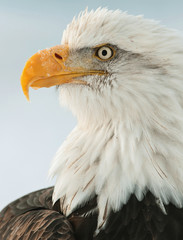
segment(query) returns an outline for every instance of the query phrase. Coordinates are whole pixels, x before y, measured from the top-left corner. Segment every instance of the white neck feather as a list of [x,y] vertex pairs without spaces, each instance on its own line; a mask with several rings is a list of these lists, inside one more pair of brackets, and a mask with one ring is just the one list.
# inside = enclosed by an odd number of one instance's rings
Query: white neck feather
[[57,179],[53,198],[54,202],[60,198],[64,199],[63,206],[63,210],[66,215],[70,214],[77,206],[83,204],[95,195],[98,195],[98,206],[99,212],[98,227],[104,223],[111,210],[118,211],[127,201],[133,192],[140,201],[143,197],[145,192],[149,190],[164,203],[172,202],[178,206],[183,206],[183,178],[182,143],[179,135],[173,126],[165,131],[165,126],[153,119],[149,126],[143,127],[138,121],[136,125],[130,127],[126,126],[124,122],[105,122],[101,125],[87,128],[76,127],[59,150],[50,170],[52,176],[57,175]]

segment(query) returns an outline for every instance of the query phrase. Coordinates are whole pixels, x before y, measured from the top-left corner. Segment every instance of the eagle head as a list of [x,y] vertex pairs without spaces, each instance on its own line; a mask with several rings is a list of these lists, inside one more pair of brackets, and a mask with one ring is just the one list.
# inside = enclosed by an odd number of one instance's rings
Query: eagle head
[[21,77],[22,87],[27,99],[29,87],[36,88],[57,86],[61,103],[69,107],[78,120],[77,126],[71,133],[58,151],[51,167],[50,174],[57,177],[53,199],[55,201],[62,198],[62,207],[66,215],[70,214],[73,210],[97,195],[97,209],[99,213],[98,226],[103,226],[110,212],[119,210],[127,201],[133,192],[140,201],[147,190],[151,191],[157,198],[165,204],[171,202],[178,206],[183,206],[183,85],[183,38],[179,32],[167,28],[152,20],[145,19],[141,16],[133,16],[119,10],[113,11],[99,8],[95,11],[84,11],[68,25],[63,34],[61,45],[40,51],[31,57],[27,62]]

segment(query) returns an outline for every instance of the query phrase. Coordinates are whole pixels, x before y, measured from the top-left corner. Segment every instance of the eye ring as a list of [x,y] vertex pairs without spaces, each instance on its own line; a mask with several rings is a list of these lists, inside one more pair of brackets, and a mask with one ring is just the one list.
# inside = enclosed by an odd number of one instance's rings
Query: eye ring
[[103,45],[103,46],[97,48],[95,52],[95,55],[94,56],[100,60],[102,61],[106,61],[112,59],[115,55],[115,50],[111,47],[107,45]]

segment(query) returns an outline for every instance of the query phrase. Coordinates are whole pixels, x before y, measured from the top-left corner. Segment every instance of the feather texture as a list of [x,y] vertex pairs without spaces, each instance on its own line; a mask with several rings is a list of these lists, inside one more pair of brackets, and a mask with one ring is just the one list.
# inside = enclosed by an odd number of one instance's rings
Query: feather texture
[[48,188],[34,192],[23,197],[13,202],[6,207],[0,214],[0,240],[30,240],[28,239],[36,240],[41,239],[48,240],[46,239],[59,240],[75,240],[73,232],[71,225],[67,219],[61,214],[52,207],[52,196],[53,188]]
[[142,201],[138,200],[135,195],[131,195],[129,200],[119,211],[110,213],[105,229],[98,232],[96,232],[98,214],[96,196],[84,205],[78,208],[66,218],[60,211],[60,200],[52,207],[51,199],[53,188],[48,188],[31,193],[15,201],[7,206],[0,214],[0,239],[5,240],[37,240],[41,239],[48,240],[107,240],[159,240],[167,240],[171,239],[179,240],[183,240],[183,231],[182,227],[183,217],[183,209],[179,209],[171,204],[165,206],[167,214],[164,214],[162,210],[157,203],[156,198],[149,192],[144,196]]

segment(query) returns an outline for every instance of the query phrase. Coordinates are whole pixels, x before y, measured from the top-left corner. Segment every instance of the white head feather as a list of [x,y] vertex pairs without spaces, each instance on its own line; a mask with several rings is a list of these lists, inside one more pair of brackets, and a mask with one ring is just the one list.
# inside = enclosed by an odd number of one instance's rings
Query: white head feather
[[53,162],[50,172],[52,176],[57,176],[53,200],[65,197],[64,205],[65,213],[69,214],[77,207],[97,195],[99,214],[98,227],[104,223],[103,216],[107,209],[107,217],[111,210],[118,211],[127,201],[133,192],[140,201],[143,197],[145,192],[149,190],[166,205],[170,202],[179,207],[183,207],[183,38],[179,32],[165,28],[154,21],[145,19],[141,16],[132,16],[120,11],[109,11],[105,9],[98,9],[94,11],[82,13],[69,24],[63,35],[62,44],[68,44],[73,51],[86,47],[90,48],[103,43],[110,43],[130,54],[122,55],[121,59],[108,66],[107,71],[113,73],[100,82],[97,76],[84,77],[90,87],[75,85],[64,85],[60,87],[60,99],[63,104],[67,105],[78,118],[78,124],[59,150]]

